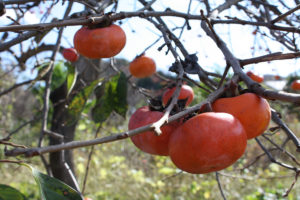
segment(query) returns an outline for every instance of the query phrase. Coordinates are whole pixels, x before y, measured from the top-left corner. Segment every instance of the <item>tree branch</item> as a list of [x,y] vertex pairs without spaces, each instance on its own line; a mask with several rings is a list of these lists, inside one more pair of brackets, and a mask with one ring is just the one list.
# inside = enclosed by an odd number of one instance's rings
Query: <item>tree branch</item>
[[240,65],[243,66],[247,65],[252,64],[263,62],[278,60],[282,60],[289,59],[299,58],[300,56],[300,52],[290,53],[283,54],[282,52],[275,52],[277,53],[273,53],[257,57],[246,59],[240,60]]
[[284,19],[285,18],[289,15],[298,10],[299,8],[300,10],[300,4],[298,5],[294,8],[279,16],[271,21],[272,25],[273,24]]
[[[48,146],[44,147],[28,148],[26,150],[18,148],[13,149],[5,151],[5,156],[13,156],[24,155],[27,157],[31,157],[47,153],[61,151],[61,150],[72,149],[90,146],[94,145],[107,143],[124,139],[128,138],[146,131],[153,131],[154,129],[153,123],[148,125],[132,130],[100,138],[90,140],[82,141],[74,141],[62,144]],[[168,122],[164,123],[166,124],[170,123],[178,119],[183,117],[188,114],[199,110],[201,107],[209,102],[213,102],[223,94],[225,90],[232,81],[237,83],[238,77],[233,75],[233,78],[229,81],[222,87],[218,89],[214,92],[210,94],[206,100],[198,104],[178,113],[173,115],[169,117]]]
[[209,22],[208,20],[204,20],[201,22],[201,26],[208,36],[211,37],[216,44],[222,52],[225,57],[226,61],[231,65],[234,72],[236,74],[244,81],[250,90],[259,95],[267,99],[285,101],[300,104],[300,94],[289,93],[281,91],[277,91],[269,90],[264,88],[259,84],[255,82],[248,76],[244,73],[242,69],[239,61],[231,52],[228,48],[223,40],[213,31],[212,26],[208,27],[206,23],[210,23]]
[[271,111],[272,113],[272,121],[273,121],[277,124],[278,124],[281,129],[285,132],[289,139],[291,139],[293,143],[294,143],[296,147],[298,152],[300,152],[300,142],[298,138],[296,136],[287,126],[279,117],[276,111],[272,109]]

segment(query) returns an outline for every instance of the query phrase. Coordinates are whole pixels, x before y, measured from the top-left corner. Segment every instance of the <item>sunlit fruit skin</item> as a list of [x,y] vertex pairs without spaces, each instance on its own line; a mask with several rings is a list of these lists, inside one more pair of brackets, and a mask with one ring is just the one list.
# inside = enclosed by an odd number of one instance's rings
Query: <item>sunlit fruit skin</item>
[[246,148],[247,142],[247,137],[244,129],[240,122],[233,116],[227,113],[206,112],[191,118],[184,123],[171,135],[169,143],[169,155],[173,163],[180,169],[189,173],[200,174],[208,173],[218,171],[226,168],[238,160],[243,154]]
[[[182,85],[178,99],[179,100],[187,99],[186,106],[187,106],[193,101],[194,97],[194,92],[192,88],[188,85]],[[172,96],[176,88],[177,87],[175,87],[167,89],[165,93],[163,94],[162,99],[164,105],[166,105],[167,104],[169,100]]]
[[156,66],[155,61],[151,58],[144,55],[137,57],[130,63],[129,68],[131,75],[137,78],[143,78],[148,77],[155,73],[156,71]]
[[[169,137],[175,130],[179,126],[179,122],[172,122],[172,123],[165,125],[161,127],[162,133],[160,136],[155,135],[154,131],[147,131],[131,137],[132,142],[136,145],[135,146],[144,152],[155,155],[168,156],[168,151]],[[149,110],[149,106],[145,106],[138,109],[131,117],[128,125],[128,129],[131,130],[150,124],[159,120],[163,116],[163,112],[153,111]]]
[[260,76],[256,75],[250,71],[249,70],[246,74],[254,81],[258,83],[262,83],[264,80],[264,78]]
[[267,100],[253,93],[246,93],[235,97],[225,98],[221,98],[215,101],[212,105],[213,111],[218,112],[223,112],[231,114],[237,118],[241,123],[244,127],[247,134],[248,139],[254,138],[262,134],[267,128],[269,124],[271,117],[271,110],[269,104]]
[[114,56],[118,54],[124,47],[126,43],[126,37],[125,33],[121,27],[117,25],[113,24],[107,27],[91,29],[87,27],[83,27],[79,29],[76,33],[74,37],[74,46],[77,51],[84,56],[94,59],[99,58],[109,58]]
[[78,60],[79,56],[76,50],[77,49],[71,48],[68,48],[64,49],[62,53],[64,58],[69,61],[72,62],[76,62]]
[[300,90],[300,81],[298,80],[294,80],[291,85],[291,88],[294,90]]

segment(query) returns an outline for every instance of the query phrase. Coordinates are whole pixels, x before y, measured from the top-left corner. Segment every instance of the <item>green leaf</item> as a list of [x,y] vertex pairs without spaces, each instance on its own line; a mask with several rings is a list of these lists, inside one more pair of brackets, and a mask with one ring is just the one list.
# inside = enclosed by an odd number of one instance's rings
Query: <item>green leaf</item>
[[[92,117],[93,119],[96,123],[105,121],[113,110],[111,103],[109,99],[111,95],[110,95],[112,88],[112,86],[108,83],[104,84],[103,84],[95,90],[95,94],[97,99],[96,101],[96,105],[93,107],[92,112]],[[100,94],[101,93],[103,94]]]
[[20,192],[14,188],[10,186],[2,184],[0,184],[0,200],[26,200],[27,198]]
[[68,70],[67,79],[67,87],[68,95],[67,95],[68,97],[73,88],[75,84],[77,79],[77,75],[78,73],[75,66],[74,66],[68,62],[66,62],[65,65],[66,65]]
[[117,89],[116,97],[117,95],[116,101],[114,106],[114,110],[119,114],[124,117],[126,116],[127,108],[128,110],[127,95],[127,79],[125,74],[123,73],[121,73],[118,79]]
[[57,179],[54,178],[39,172],[39,171],[28,165],[32,171],[32,173],[39,187],[41,194],[42,200],[82,200],[81,196],[80,196],[79,192],[78,192],[66,184]]
[[51,86],[51,90],[53,90],[61,86],[65,81],[67,77],[66,68],[65,64],[63,62],[59,62],[56,64],[55,65],[53,69],[53,72]]
[[120,73],[119,75],[112,77],[110,81],[103,84],[95,90],[95,94],[97,99],[96,104],[92,110],[92,117],[93,119],[96,123],[105,121],[108,118],[112,111],[114,111],[124,117],[125,117],[127,110],[128,106],[127,101],[127,82],[126,77],[124,73]]
[[65,125],[69,126],[70,125],[76,122],[79,118],[86,104],[88,98],[92,92],[94,88],[98,83],[102,81],[102,79],[101,79],[93,81],[89,86],[87,86],[84,88],[73,98],[68,106],[68,112],[69,116],[67,120]]

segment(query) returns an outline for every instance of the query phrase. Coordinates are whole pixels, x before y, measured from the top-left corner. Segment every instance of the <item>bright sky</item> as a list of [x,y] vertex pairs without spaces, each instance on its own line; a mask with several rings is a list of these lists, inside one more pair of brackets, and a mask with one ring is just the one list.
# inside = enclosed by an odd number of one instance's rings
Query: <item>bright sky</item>
[[[259,34],[257,39],[251,34],[255,27],[236,25],[230,26],[220,25],[216,25],[215,27],[218,34],[227,44],[237,58],[250,58],[254,56],[264,55],[268,52],[264,51],[268,48],[274,53],[279,51],[284,52],[289,52],[285,49],[282,49],[277,43],[268,39],[264,40],[259,40]],[[222,54],[211,39],[207,37],[200,27],[200,21],[190,21],[193,30],[185,30],[181,38],[181,40],[190,54],[197,53],[199,59],[199,63],[206,71],[223,71],[225,64],[224,58]],[[117,57],[131,60],[137,55],[144,51],[143,50],[154,42],[159,36],[160,32],[150,23],[144,19],[134,18],[123,20],[122,27],[126,33],[127,37],[127,42],[125,47]],[[278,74],[285,77],[289,74],[300,70],[299,60],[285,60],[283,61],[276,61],[269,63],[264,63],[246,66],[245,71],[252,70],[256,73],[261,75],[268,74]],[[160,52],[156,49],[163,44],[163,40],[159,40],[161,41],[145,53],[156,61],[158,69],[167,72],[168,68],[174,60],[171,54],[165,55],[166,47]],[[159,0],[153,6],[158,10],[163,11],[167,7],[182,12],[187,12],[189,1],[175,0]],[[118,11],[134,11],[142,6],[134,0],[119,0]],[[35,9],[30,12],[26,12],[23,24],[30,23],[39,23],[40,19],[39,14],[45,9],[42,5],[41,10]],[[63,46],[68,47],[73,45],[73,36],[80,26],[75,26],[65,28],[65,36],[63,39]],[[172,27],[181,27],[184,23],[184,19],[167,17],[163,19]],[[64,13],[65,5],[57,4],[50,14],[60,19]],[[192,1],[191,12],[197,14],[201,8],[198,1]],[[56,42],[56,34],[52,33],[47,36],[43,41]],[[236,16],[236,11],[233,6],[229,11],[225,11],[222,16],[227,15]],[[71,13],[81,11],[82,7],[79,3],[74,3],[75,5]],[[11,22],[3,15],[0,19],[0,24],[6,24]],[[15,16],[12,10],[7,10],[7,15],[13,17]],[[178,35],[181,31],[179,30],[173,32]],[[255,53],[250,49],[254,48]],[[219,5],[222,1],[217,1]]]

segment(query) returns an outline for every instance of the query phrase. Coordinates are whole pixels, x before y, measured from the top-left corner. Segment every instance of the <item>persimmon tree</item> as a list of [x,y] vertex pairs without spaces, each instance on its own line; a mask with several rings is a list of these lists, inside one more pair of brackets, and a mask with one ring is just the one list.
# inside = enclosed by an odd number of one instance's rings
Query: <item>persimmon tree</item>
[[[159,136],[162,132],[162,126],[170,126],[175,123],[182,123],[199,114],[214,111],[213,104],[217,99],[236,96],[246,93],[253,93],[269,102],[271,106],[271,122],[265,133],[253,139],[260,148],[262,152],[244,165],[243,169],[248,168],[265,155],[270,162],[294,173],[294,180],[283,195],[288,195],[294,186],[300,173],[299,163],[300,139],[286,124],[280,112],[289,109],[289,111],[297,110],[300,102],[300,95],[295,88],[290,88],[290,83],[298,77],[291,78],[275,76],[271,79],[275,81],[287,80],[286,91],[274,89],[266,84],[267,80],[255,81],[253,77],[257,71],[250,76],[246,67],[251,66],[271,67],[273,63],[286,61],[290,65],[294,59],[294,70],[291,74],[297,72],[297,60],[300,56],[299,47],[300,20],[299,16],[300,2],[296,0],[287,3],[283,1],[256,1],[234,0],[222,2],[205,0],[201,1],[191,0],[186,2],[186,11],[182,13],[181,8],[169,7],[168,2],[139,0],[133,1],[136,5],[134,11],[127,11],[122,1],[100,0],[72,1],[0,0],[0,16],[8,23],[0,24],[1,78],[9,74],[17,79],[16,83],[1,85],[0,92],[0,101],[16,91],[21,90],[36,97],[36,103],[29,119],[20,119],[22,123],[17,126],[6,127],[0,138],[0,146],[6,157],[0,160],[3,163],[28,165],[22,159],[39,156],[48,176],[31,169],[36,179],[43,183],[41,189],[44,199],[52,199],[47,196],[50,183],[46,177],[55,177],[49,181],[60,180],[73,188],[62,186],[67,192],[61,190],[57,195],[70,199],[83,198],[84,187],[80,190],[74,169],[74,160],[73,149],[92,146],[88,160],[92,159],[93,146],[141,136],[146,131],[154,133]],[[106,55],[114,55],[122,50],[125,44],[124,32],[128,36],[135,37],[134,30],[138,29],[138,24],[133,23],[138,19],[144,21],[148,26],[154,39],[152,43],[140,44],[127,39],[126,44],[139,58],[145,55],[152,57],[150,52],[156,51],[160,56],[150,58],[151,62],[156,61],[156,70],[164,66],[158,66],[165,55],[170,61],[164,70],[169,72],[168,76],[163,73],[148,73],[146,67],[134,70],[143,77],[149,74],[157,79],[162,89],[154,91],[137,84],[140,79],[130,74],[129,63],[110,56],[85,58],[96,41],[82,43],[83,39],[92,31],[96,35],[98,31],[113,25],[118,30],[129,23],[132,31],[121,32],[122,43],[116,42],[112,46],[97,47]],[[126,95],[129,92],[141,95],[144,103],[159,111],[159,115],[142,126],[131,126],[130,130],[114,133],[100,138],[101,126],[104,122],[115,120],[108,117],[113,113],[129,118],[131,112],[127,110],[136,104],[131,102],[135,95]],[[96,123],[95,139],[85,140],[75,140],[79,121],[83,116]],[[24,127],[29,126],[33,121],[40,130],[31,147],[13,141],[14,137],[21,135]],[[181,88],[185,83],[200,91],[201,98],[196,96],[192,106],[186,107],[187,99],[180,99]],[[253,47],[245,50],[242,45],[237,49],[231,48],[232,40],[239,41],[239,34],[251,38],[254,42]],[[64,50],[74,47],[84,54],[69,61],[61,61]],[[66,44],[63,39],[71,34],[67,27],[83,26],[77,36],[74,44]],[[205,56],[201,53],[208,49],[212,49],[223,57],[214,63],[218,68],[213,73],[207,60],[214,60],[216,55],[212,53]],[[38,15],[41,23],[29,24],[25,21],[26,13],[41,11]],[[172,87],[172,98],[168,97],[168,102],[162,103],[161,95]],[[215,174],[222,197],[227,199],[216,169]],[[58,6],[65,11],[59,19],[54,15]],[[25,80],[20,76],[29,71],[37,73]],[[247,52],[248,57],[240,58],[236,55],[240,49]],[[182,160],[181,150],[176,146],[175,159]],[[114,54],[104,53],[118,44],[118,50]],[[235,27],[229,33],[237,33],[238,37],[223,34],[229,29]],[[190,46],[198,37],[200,42],[196,49]],[[105,36],[114,37],[117,33],[111,32]],[[226,167],[234,161],[230,160],[223,165]],[[182,38],[187,33],[195,36]],[[104,45],[111,37],[98,44]],[[12,192],[14,188],[2,187]],[[263,51],[260,43],[265,43]],[[202,145],[206,141],[202,141],[196,144]],[[279,139],[276,133],[282,132]],[[248,120],[261,119],[252,117]],[[183,150],[188,151],[188,145]],[[203,170],[205,173],[212,170]]]

